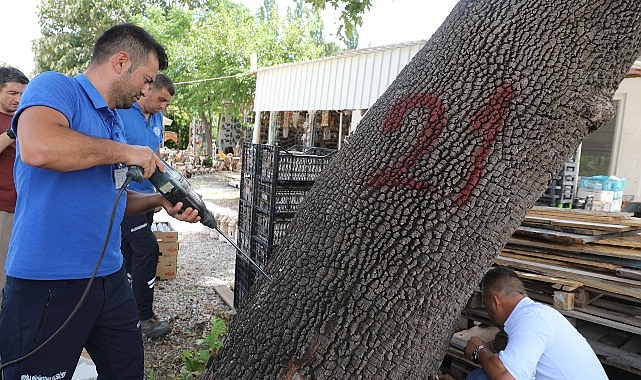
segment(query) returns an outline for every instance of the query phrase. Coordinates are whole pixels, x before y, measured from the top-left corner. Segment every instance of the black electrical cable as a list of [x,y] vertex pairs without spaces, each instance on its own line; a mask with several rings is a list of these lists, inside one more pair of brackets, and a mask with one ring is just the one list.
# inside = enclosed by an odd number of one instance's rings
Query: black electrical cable
[[1,357],[0,360],[0,379],[4,380],[4,368],[18,363],[32,356],[39,351],[59,334],[70,322],[72,318],[76,315],[87,296],[95,279],[106,250],[114,223],[116,209],[122,194],[130,182],[136,178],[137,174],[128,170],[126,180],[120,188],[114,203],[105,241],[102,248],[98,261],[82,295],[75,307],[67,318],[59,328],[46,340],[27,354],[3,364],[1,364]]

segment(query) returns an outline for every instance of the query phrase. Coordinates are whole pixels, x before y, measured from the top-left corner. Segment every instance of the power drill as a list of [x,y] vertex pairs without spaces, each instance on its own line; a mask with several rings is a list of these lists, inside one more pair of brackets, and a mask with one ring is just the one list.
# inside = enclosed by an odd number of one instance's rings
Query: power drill
[[[201,217],[200,222],[204,225],[213,229],[218,229],[214,215],[208,210],[205,204],[200,197],[194,191],[184,176],[183,176],[164,161],[162,161],[165,169],[164,173],[157,169],[152,176],[148,179],[162,195],[174,205],[179,202],[183,202],[182,211],[189,207],[198,210],[199,216]],[[129,166],[127,176],[132,176],[132,179],[137,182],[142,182],[143,178],[143,169],[139,166]]]

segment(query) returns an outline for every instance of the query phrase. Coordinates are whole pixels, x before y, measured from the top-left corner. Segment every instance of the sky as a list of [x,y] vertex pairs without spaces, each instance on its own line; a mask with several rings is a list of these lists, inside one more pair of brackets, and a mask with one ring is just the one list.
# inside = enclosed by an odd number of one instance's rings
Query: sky
[[[424,39],[428,39],[442,23],[458,0],[372,0],[372,6],[368,12],[363,15],[363,25],[359,29],[359,48],[373,47]],[[38,0],[16,0],[12,1],[3,1],[3,20],[0,24],[0,33],[3,43],[0,49],[0,61],[17,67],[30,77],[34,68],[33,57],[31,50],[31,42],[40,36],[37,11]],[[325,28],[327,32],[326,39],[330,42],[338,27],[338,13],[330,9],[324,12]],[[262,4],[262,0],[236,0],[254,11]],[[280,6],[284,8],[289,4],[293,4],[293,0],[279,0]]]

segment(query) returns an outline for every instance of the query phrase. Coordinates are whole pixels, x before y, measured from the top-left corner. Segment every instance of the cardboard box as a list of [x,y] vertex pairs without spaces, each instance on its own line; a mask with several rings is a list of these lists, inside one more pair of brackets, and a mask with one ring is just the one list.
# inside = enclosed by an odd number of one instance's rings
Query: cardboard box
[[592,207],[589,209],[593,211],[614,212],[621,212],[622,205],[622,201],[623,200],[620,199],[609,202],[593,201]]
[[178,254],[179,248],[179,244],[176,240],[176,242],[169,242],[159,241],[158,244],[161,257],[162,256],[177,256]]
[[622,192],[624,190],[626,183],[626,179],[613,176],[602,176],[582,177],[580,178],[578,188],[593,190],[620,191]]
[[177,273],[177,256],[159,256],[158,263],[156,271],[156,277],[162,280],[170,280],[175,278]]
[[599,190],[592,190],[581,188],[579,188],[577,194],[577,198],[581,199],[585,198],[589,196],[593,197],[593,201],[604,202],[613,202],[615,199],[615,191]]
[[159,242],[174,242],[178,241],[178,232],[173,229],[169,223],[165,222],[155,222],[151,227],[154,234]]

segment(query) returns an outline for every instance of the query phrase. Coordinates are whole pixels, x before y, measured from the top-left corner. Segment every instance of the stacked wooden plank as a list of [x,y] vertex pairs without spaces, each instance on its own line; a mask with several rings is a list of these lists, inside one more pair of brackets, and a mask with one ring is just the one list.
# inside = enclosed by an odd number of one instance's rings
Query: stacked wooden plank
[[600,291],[633,298],[641,302],[641,219],[620,213],[593,212],[578,210],[537,207],[528,214],[497,259],[497,264],[509,266],[515,269],[568,280],[579,281],[585,287]]
[[496,263],[516,270],[524,281],[531,298],[552,305],[573,321],[590,342],[604,363],[637,374],[641,374],[641,219],[624,213],[611,213],[541,207],[535,207],[528,214],[497,259]]
[[[506,266],[516,270],[524,282],[531,298],[554,307],[571,320],[590,343],[603,363],[635,375],[641,375],[641,219],[624,213],[612,213],[544,207],[535,207],[527,215],[496,260],[496,264]],[[474,326],[470,321],[490,323],[480,301],[480,296],[477,291],[472,297],[462,316],[468,319],[468,325],[463,328]],[[451,346],[449,356],[461,360],[460,347]]]

